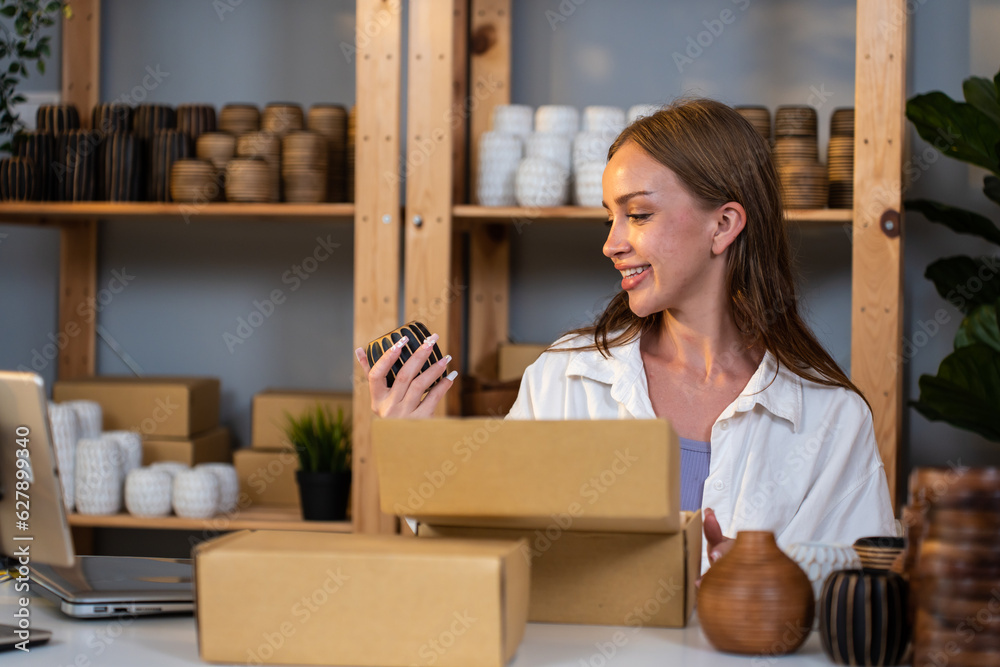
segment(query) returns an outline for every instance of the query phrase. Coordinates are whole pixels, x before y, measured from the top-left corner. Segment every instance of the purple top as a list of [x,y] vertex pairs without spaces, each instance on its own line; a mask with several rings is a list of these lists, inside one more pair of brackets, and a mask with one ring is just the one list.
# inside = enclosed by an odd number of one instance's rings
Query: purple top
[[701,509],[704,483],[710,472],[711,448],[710,442],[697,441],[680,437],[681,487],[681,511],[696,511]]

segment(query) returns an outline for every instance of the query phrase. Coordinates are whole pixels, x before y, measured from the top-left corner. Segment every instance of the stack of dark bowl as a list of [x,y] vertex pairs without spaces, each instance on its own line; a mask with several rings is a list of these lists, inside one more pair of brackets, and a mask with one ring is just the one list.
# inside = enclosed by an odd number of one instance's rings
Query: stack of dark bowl
[[807,105],[780,106],[775,113],[775,142],[772,154],[781,180],[785,208],[794,209],[826,208],[828,197],[826,168],[818,161],[817,118],[816,109]]
[[853,208],[854,140],[854,108],[841,108],[834,111],[831,117],[829,146],[827,159],[829,186],[829,208]]

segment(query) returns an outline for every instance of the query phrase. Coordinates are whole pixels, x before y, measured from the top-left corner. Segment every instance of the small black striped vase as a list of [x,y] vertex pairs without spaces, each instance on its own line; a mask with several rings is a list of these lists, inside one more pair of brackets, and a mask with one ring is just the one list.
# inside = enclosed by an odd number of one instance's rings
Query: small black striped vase
[[139,201],[141,197],[141,180],[143,173],[139,138],[130,132],[118,132],[106,136],[103,143],[102,160],[103,171],[101,181],[104,189],[102,195],[104,200],[118,202]]
[[151,140],[157,130],[176,129],[176,112],[172,106],[158,104],[141,104],[134,109],[133,116],[132,129],[142,140]]
[[92,112],[92,129],[106,135],[121,132],[132,132],[132,122],[133,110],[131,106],[118,102],[96,104]]
[[16,156],[30,159],[34,164],[35,178],[37,182],[36,189],[37,198],[41,201],[51,201],[57,197],[56,188],[56,177],[53,169],[56,158],[57,139],[55,135],[47,132],[26,132],[18,135],[16,143]]
[[59,159],[56,171],[59,199],[63,201],[94,201],[96,194],[96,155],[100,148],[100,137],[98,133],[88,130],[74,130],[59,136]]
[[823,649],[832,661],[839,664],[877,667],[901,664],[909,646],[912,630],[907,618],[908,584],[902,577],[892,572],[854,569],[834,571],[825,581],[819,603],[819,632]]
[[[373,366],[390,348],[404,336],[408,337],[408,341],[402,349],[399,359],[393,364],[386,377],[387,386],[391,387],[396,377],[404,364],[430,334],[425,325],[417,321],[413,321],[370,342],[367,347],[366,354],[369,367]],[[428,370],[432,364],[439,362],[443,357],[437,344],[435,343],[430,356],[421,369],[421,372]]]
[[172,166],[175,161],[188,158],[193,156],[193,144],[189,137],[179,130],[162,130],[155,133],[150,143],[147,198],[149,201],[170,202],[170,182]]
[[20,157],[0,159],[0,201],[13,202],[31,201],[36,199],[37,185],[37,180],[35,176],[35,166],[31,159]]
[[177,129],[188,135],[192,142],[196,142],[199,136],[204,133],[216,131],[217,127],[216,111],[213,106],[201,104],[182,104],[177,107]]
[[77,108],[71,104],[56,104],[52,105],[40,105],[36,113],[36,131],[61,135],[71,131],[80,129],[80,118]]

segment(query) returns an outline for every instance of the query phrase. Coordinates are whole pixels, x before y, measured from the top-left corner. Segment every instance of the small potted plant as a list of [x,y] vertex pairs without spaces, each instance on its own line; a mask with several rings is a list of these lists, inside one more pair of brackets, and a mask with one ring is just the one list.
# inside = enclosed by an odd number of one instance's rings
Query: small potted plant
[[351,466],[352,445],[350,424],[345,420],[343,409],[338,409],[335,419],[328,407],[317,405],[314,410],[307,411],[297,418],[287,413],[285,432],[288,439],[293,445],[299,458],[300,466],[296,474],[304,519],[330,521],[345,520],[352,479]]

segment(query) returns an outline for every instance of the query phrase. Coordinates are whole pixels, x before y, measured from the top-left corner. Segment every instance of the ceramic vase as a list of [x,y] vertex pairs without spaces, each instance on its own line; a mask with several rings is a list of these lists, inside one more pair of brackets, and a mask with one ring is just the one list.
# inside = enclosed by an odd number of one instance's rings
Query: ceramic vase
[[29,159],[34,163],[34,170],[36,183],[35,192],[38,200],[45,201],[53,200],[57,195],[55,188],[56,179],[53,168],[56,158],[57,141],[54,134],[39,132],[27,132],[20,135],[17,142],[16,156]]
[[173,477],[172,494],[172,505],[175,513],[180,517],[204,519],[214,516],[217,512],[219,500],[219,483],[215,475],[207,470],[190,469],[178,473]]
[[777,546],[773,533],[766,531],[741,531],[737,535],[733,548],[704,574],[698,594],[699,617],[702,629],[709,642],[718,650],[731,653],[776,656],[793,652],[801,646],[812,629],[815,603],[812,586],[804,571]]
[[118,445],[114,440],[106,438],[83,438],[77,443],[75,478],[75,503],[79,514],[96,515],[116,514],[121,508],[122,500],[122,483]]
[[829,658],[835,663],[851,665],[881,666],[901,664],[909,644],[911,631],[907,618],[908,586],[903,578],[889,571],[873,572],[856,569],[834,571],[826,581],[821,592],[819,607],[819,631],[823,648]]
[[583,117],[583,130],[601,133],[603,135],[610,135],[613,139],[624,129],[626,122],[626,114],[622,108],[610,106],[589,106],[584,108]]
[[569,172],[558,164],[542,158],[526,158],[519,164],[515,179],[515,194],[517,202],[520,206],[533,207],[552,207],[564,205],[569,202]]
[[205,470],[215,475],[219,484],[219,504],[218,511],[225,513],[233,511],[237,508],[239,493],[239,479],[235,468],[232,464],[224,463],[204,463],[195,466],[195,470]]
[[574,200],[577,205],[592,207],[601,207],[603,199],[602,179],[605,167],[604,161],[598,162],[585,162],[577,165],[574,181]]
[[57,190],[61,201],[93,201],[97,195],[96,184],[96,158],[100,145],[100,136],[95,132],[88,130],[72,130],[58,136],[58,162],[56,169]]
[[579,111],[574,107],[565,105],[542,105],[535,111],[535,132],[551,132],[565,134],[571,136],[575,135],[580,129]]
[[177,117],[177,129],[188,136],[192,143],[196,142],[199,136],[208,132],[215,132],[217,125],[217,118],[214,106],[202,104],[182,104],[177,107],[176,113]]
[[[386,377],[387,386],[391,387],[397,374],[405,362],[431,334],[423,322],[413,321],[403,326],[390,332],[369,343],[366,349],[366,356],[370,367],[374,365],[391,347],[405,336],[408,340],[402,349],[400,356],[390,369]],[[421,372],[425,371],[443,358],[440,348],[434,343],[431,354],[421,369]]]
[[74,104],[45,104],[39,106],[36,112],[36,131],[47,132],[57,135],[61,135],[80,128],[80,120],[79,113]]
[[165,470],[146,467],[134,469],[128,474],[125,484],[125,506],[129,513],[138,516],[153,517],[170,515],[172,507],[172,491],[173,477]]
[[551,133],[533,133],[526,139],[524,154],[525,158],[540,158],[548,160],[559,165],[566,171],[570,171],[572,164],[572,138],[566,134]]
[[156,461],[148,467],[166,472],[173,477],[182,472],[189,470],[190,466],[184,463],[175,461]]
[[0,160],[0,201],[11,202],[24,202],[36,200],[39,187],[35,163],[30,158],[14,157]]
[[111,438],[118,444],[119,450],[119,460],[122,477],[125,480],[131,471],[141,467],[143,454],[142,445],[142,438],[140,434],[134,431],[122,430],[104,432],[103,436]]
[[597,162],[604,164],[607,160],[607,154],[612,142],[601,134],[596,132],[580,132],[574,136],[572,151],[572,158],[574,169],[578,171],[581,165],[588,162]]
[[61,403],[61,405],[70,407],[75,411],[80,425],[80,438],[99,438],[102,432],[103,418],[103,412],[100,404],[94,401],[86,400],[74,400]]
[[237,136],[250,132],[258,131],[260,127],[260,111],[256,105],[248,104],[227,104],[221,109],[218,120],[219,130]]
[[141,186],[142,171],[140,167],[141,153],[139,137],[130,132],[119,132],[107,136],[103,141],[99,171],[99,184],[102,190],[101,194],[104,200],[117,202],[132,201],[139,201],[142,193]]
[[492,113],[492,130],[499,133],[512,134],[523,139],[532,133],[534,124],[533,120],[534,110],[528,105],[496,105]]
[[75,410],[70,405],[50,403],[49,408],[49,416],[58,473],[64,505],[67,511],[72,511],[75,504],[75,464],[77,442],[80,438],[80,424]]
[[831,573],[838,570],[855,569],[861,569],[861,562],[857,554],[851,546],[838,544],[829,544],[814,542],[804,542],[792,545],[787,551],[788,555],[799,565],[809,578],[813,588],[814,596],[818,603],[825,581]]
[[147,198],[151,201],[171,201],[170,194],[170,182],[172,169],[175,162],[191,157],[193,153],[193,145],[188,136],[178,130],[169,129],[156,131],[149,141],[149,162],[147,184]]
[[133,131],[142,139],[147,142],[152,140],[156,132],[164,130],[176,129],[176,112],[172,106],[157,104],[140,104],[135,108],[133,116]]
[[862,569],[876,571],[887,571],[891,569],[894,563],[904,550],[904,538],[892,536],[863,537],[855,541],[853,548],[860,558]]
[[515,180],[517,169],[523,155],[523,141],[518,135],[494,131],[484,133],[480,136],[477,172],[477,202],[483,206],[516,206],[515,187]]

